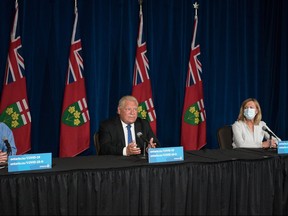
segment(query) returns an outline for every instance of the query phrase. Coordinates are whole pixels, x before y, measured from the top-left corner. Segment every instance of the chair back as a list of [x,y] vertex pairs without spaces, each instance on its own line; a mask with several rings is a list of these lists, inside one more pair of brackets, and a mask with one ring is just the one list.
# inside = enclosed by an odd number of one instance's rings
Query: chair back
[[230,125],[226,125],[221,127],[220,127],[217,132],[217,136],[218,142],[220,149],[231,149],[234,147],[232,146],[233,140],[233,135],[232,126]]
[[94,139],[94,143],[96,151],[96,155],[99,155],[100,147],[99,139],[99,135],[98,132],[95,132],[93,137]]

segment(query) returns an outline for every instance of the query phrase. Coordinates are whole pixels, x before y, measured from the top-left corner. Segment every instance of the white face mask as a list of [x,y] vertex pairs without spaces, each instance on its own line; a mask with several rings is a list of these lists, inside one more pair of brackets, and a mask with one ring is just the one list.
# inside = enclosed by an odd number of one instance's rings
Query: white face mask
[[244,109],[244,115],[247,119],[251,120],[254,119],[254,118],[256,114],[256,110],[253,108],[248,108]]

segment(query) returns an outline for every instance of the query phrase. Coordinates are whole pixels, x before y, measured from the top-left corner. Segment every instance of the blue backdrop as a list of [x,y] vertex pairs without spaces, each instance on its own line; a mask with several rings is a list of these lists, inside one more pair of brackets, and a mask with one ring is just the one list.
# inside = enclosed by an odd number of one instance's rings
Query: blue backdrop
[[[199,0],[200,7],[198,11],[199,19],[197,40],[201,48],[200,60],[203,67],[204,99],[207,116],[207,148],[218,148],[216,132],[219,127],[225,124],[231,124],[236,120],[242,100],[252,96],[259,100],[263,114],[263,119],[276,134],[284,140],[288,140],[287,113],[287,76],[288,0]],[[27,1],[19,0],[19,17],[26,71],[27,89],[32,119],[32,149],[30,153],[52,152],[54,157],[58,157],[59,147],[60,121],[62,104],[74,16],[74,0],[31,0]],[[91,120],[91,147],[81,155],[95,154],[92,136],[99,126],[99,122],[115,114],[119,97],[131,93],[138,24],[139,5],[137,0],[78,0],[79,21],[81,29],[84,65],[88,103]],[[187,69],[191,43],[194,17],[193,0],[143,0],[144,27],[146,37],[152,89],[157,117],[157,134],[162,146],[178,146],[180,142],[181,119]],[[9,39],[14,13],[14,0],[0,0],[0,90],[1,92],[9,44]]]

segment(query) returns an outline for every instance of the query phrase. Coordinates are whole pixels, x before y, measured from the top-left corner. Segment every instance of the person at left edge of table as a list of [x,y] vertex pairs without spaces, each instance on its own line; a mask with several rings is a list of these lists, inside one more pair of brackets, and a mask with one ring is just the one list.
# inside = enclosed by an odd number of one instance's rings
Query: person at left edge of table
[[[8,158],[8,154],[11,155],[16,155],[17,151],[16,144],[15,146],[14,136],[12,131],[5,123],[1,122],[0,123],[0,159],[0,163],[4,163],[7,162]],[[8,143],[8,147],[7,145]]]
[[[125,156],[136,155],[144,154],[143,150],[147,152],[147,148],[151,148],[159,147],[160,144],[157,138],[154,134],[148,121],[139,117],[138,116],[138,102],[136,98],[130,95],[126,95],[128,96],[124,96],[119,100],[117,110],[117,115],[110,119],[104,121],[100,123],[99,131],[100,155],[121,155]],[[131,137],[129,142],[128,128],[127,127],[129,124],[131,132]],[[144,141],[148,147],[144,149]],[[138,133],[142,134],[142,138],[136,135],[140,134]]]

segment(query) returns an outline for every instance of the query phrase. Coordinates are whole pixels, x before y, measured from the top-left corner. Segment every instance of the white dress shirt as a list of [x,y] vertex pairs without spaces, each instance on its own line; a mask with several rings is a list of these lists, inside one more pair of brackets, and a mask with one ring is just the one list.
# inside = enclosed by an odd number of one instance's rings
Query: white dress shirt
[[[124,132],[125,138],[125,145],[126,145],[123,149],[123,155],[127,156],[125,155],[127,155],[126,150],[126,148],[128,144],[128,135],[127,124],[125,123],[121,120],[122,126]],[[134,123],[129,125],[131,125],[130,131],[131,129],[132,139],[132,140],[136,142],[135,136]]]

